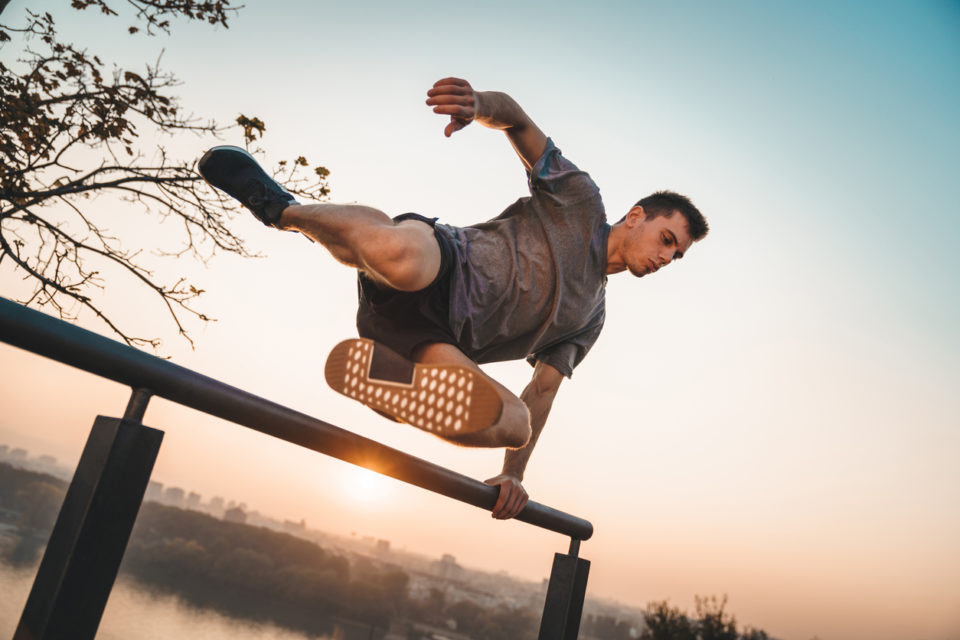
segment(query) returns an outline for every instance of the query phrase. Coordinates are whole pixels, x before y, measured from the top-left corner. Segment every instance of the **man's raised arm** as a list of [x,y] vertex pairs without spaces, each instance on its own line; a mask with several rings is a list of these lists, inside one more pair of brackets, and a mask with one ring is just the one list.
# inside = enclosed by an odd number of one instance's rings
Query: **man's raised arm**
[[522,485],[523,476],[530,457],[544,427],[563,377],[557,369],[543,362],[537,362],[532,379],[520,396],[529,410],[531,425],[531,436],[526,445],[518,449],[507,449],[501,474],[485,482],[500,487],[499,497],[492,512],[495,518],[504,519],[515,517],[527,503],[528,495]]
[[468,81],[456,78],[445,78],[440,80],[427,92],[428,98],[426,104],[432,106],[435,113],[449,115],[451,120],[443,132],[448,137],[474,120],[489,128],[503,130],[528,170],[540,159],[546,147],[547,138],[513,98],[504,93],[492,91],[480,92],[474,91]]

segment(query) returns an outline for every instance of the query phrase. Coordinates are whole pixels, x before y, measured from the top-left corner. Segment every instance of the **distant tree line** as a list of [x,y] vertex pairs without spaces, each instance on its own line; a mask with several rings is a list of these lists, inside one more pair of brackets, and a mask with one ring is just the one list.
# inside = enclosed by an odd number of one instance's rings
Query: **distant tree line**
[[19,469],[5,463],[0,463],[0,522],[14,526],[18,534],[13,544],[0,548],[3,559],[14,566],[20,566],[32,564],[45,544],[55,521],[66,490],[66,482],[48,475]]
[[[457,633],[479,640],[534,640],[538,635],[540,614],[524,608],[504,606],[494,607],[484,607],[468,601],[447,602],[444,592],[438,589],[431,589],[425,599],[409,602],[408,618],[442,628],[452,619],[455,624]],[[413,625],[407,632],[407,640],[431,640],[436,636],[425,633],[418,633]]]
[[120,570],[153,589],[177,594],[194,605],[215,609],[232,616],[272,621],[287,627],[313,633],[328,632],[331,617],[359,621],[386,630],[393,616],[403,613],[406,604],[408,577],[403,571],[375,568],[371,562],[358,561],[352,565],[344,556],[329,552],[309,541],[263,528],[222,521],[205,514],[146,502],[142,507]]
[[[646,627],[640,636],[640,640],[775,640],[764,631],[750,627],[744,628],[742,632],[738,632],[735,617],[726,611],[727,597],[719,599],[715,596],[695,596],[696,607],[696,615],[692,617],[678,607],[670,606],[667,601],[652,602],[648,604],[645,619]],[[619,640],[620,636],[611,636],[609,640]],[[606,640],[608,636],[601,636]]]

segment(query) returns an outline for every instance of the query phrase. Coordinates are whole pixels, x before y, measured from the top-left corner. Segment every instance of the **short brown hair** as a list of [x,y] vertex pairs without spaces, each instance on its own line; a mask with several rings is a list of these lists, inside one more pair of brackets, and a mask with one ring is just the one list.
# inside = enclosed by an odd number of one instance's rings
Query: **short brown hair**
[[638,201],[634,206],[641,206],[644,210],[646,219],[651,219],[660,216],[668,216],[677,211],[686,219],[691,237],[694,241],[698,241],[707,235],[709,228],[708,224],[701,212],[695,207],[689,198],[673,191],[663,190],[654,193]]

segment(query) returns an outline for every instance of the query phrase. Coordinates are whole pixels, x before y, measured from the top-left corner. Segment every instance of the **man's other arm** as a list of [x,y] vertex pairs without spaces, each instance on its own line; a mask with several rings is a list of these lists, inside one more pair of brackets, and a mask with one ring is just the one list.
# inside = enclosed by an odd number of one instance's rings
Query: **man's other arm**
[[537,362],[532,379],[521,395],[521,399],[529,409],[531,424],[531,437],[526,445],[518,449],[507,449],[501,474],[486,481],[487,484],[500,486],[500,494],[492,513],[495,518],[502,519],[514,518],[528,502],[528,495],[522,485],[525,469],[535,446],[545,425],[563,377],[557,369],[543,362]]
[[437,82],[428,92],[427,104],[433,107],[435,113],[449,115],[451,119],[444,132],[448,137],[474,120],[487,127],[504,131],[526,167],[529,171],[545,151],[547,140],[545,135],[523,110],[515,100],[505,93],[493,91],[476,92],[466,80],[455,78],[445,78]]

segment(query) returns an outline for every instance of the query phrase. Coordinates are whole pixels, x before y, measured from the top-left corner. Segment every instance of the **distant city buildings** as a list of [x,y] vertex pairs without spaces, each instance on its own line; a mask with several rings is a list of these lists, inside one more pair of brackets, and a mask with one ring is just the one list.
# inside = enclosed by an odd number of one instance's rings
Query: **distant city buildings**
[[150,481],[147,488],[144,499],[145,501],[160,502],[162,498],[163,488],[163,484],[155,481]]
[[294,535],[303,534],[306,530],[306,523],[304,519],[302,519],[298,522],[290,520],[284,520],[283,525],[283,530]]
[[225,513],[224,512],[223,520],[230,522],[241,524],[245,524],[247,521],[247,515],[241,507],[237,506],[227,509]]
[[162,503],[168,506],[179,508],[185,508],[185,493],[183,489],[178,487],[168,487],[163,493]]
[[435,574],[440,577],[446,579],[459,579],[463,573],[463,568],[456,563],[455,557],[450,554],[443,554],[440,560],[434,563]]
[[38,473],[44,473],[65,480],[70,480],[73,474],[73,470],[58,464],[57,459],[49,455],[42,455],[32,458],[26,449],[17,447],[13,448],[5,444],[0,446],[0,461],[15,467]]
[[155,481],[150,481],[145,496],[145,501],[150,501],[173,507],[205,513],[215,518],[233,522],[264,526],[279,531],[296,534],[306,532],[306,522],[302,518],[299,522],[289,521],[279,522],[265,518],[256,512],[247,512],[246,504],[231,500],[228,504],[222,496],[215,496],[205,503],[201,494],[194,491],[187,491],[179,487],[165,487],[162,483]]
[[220,518],[222,517],[225,510],[225,502],[223,498],[218,496],[211,499],[207,506],[209,513],[215,517]]

